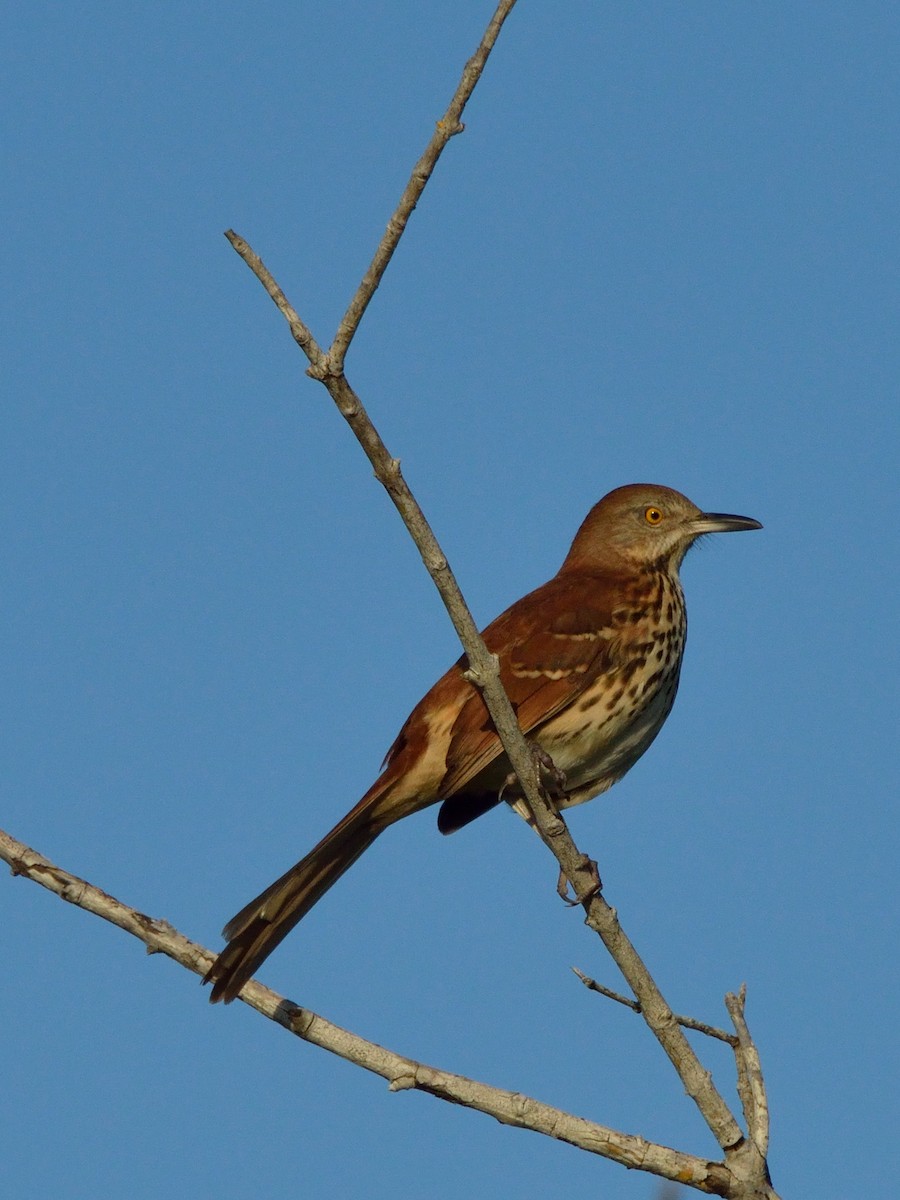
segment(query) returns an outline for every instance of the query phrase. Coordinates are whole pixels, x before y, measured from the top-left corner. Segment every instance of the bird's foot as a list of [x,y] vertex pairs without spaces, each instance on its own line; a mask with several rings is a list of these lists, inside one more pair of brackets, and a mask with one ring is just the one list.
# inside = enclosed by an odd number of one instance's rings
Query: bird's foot
[[557,767],[549,753],[535,742],[528,742],[541,781],[549,798],[556,800],[564,799],[566,794],[566,785],[567,781],[565,771]]
[[562,869],[560,870],[557,885],[557,892],[566,905],[572,907],[583,904],[597,895],[602,891],[602,882],[599,874],[597,862],[582,854],[579,865],[591,872],[591,879],[581,892],[574,890],[574,896],[569,896],[570,881]]
[[[551,805],[556,809],[556,801],[566,799],[566,774],[555,765],[550,755],[535,742],[529,741],[528,746],[533,758],[540,783]],[[505,799],[514,807],[519,808],[518,801],[521,796],[521,786],[515,772],[511,771],[504,780],[498,795],[499,800]]]

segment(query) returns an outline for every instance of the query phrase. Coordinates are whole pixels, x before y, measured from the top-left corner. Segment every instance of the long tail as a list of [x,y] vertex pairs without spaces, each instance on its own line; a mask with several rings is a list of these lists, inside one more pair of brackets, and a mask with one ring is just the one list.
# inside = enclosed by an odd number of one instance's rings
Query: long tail
[[210,1002],[231,1002],[268,956],[325,893],[353,864],[393,820],[373,811],[382,791],[377,785],[328,833],[311,852],[240,911],[225,927],[223,934],[228,942],[204,978],[204,983],[213,982]]

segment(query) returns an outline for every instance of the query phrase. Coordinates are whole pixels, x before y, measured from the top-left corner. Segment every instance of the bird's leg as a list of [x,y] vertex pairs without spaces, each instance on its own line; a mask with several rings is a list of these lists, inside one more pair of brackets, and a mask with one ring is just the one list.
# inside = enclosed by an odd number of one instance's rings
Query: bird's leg
[[569,895],[570,882],[564,871],[560,869],[557,885],[557,892],[566,905],[572,907],[583,904],[602,891],[602,882],[599,874],[597,862],[582,854],[579,865],[590,871],[592,877],[586,889],[581,892],[575,891],[573,897]]
[[557,767],[549,753],[535,742],[528,742],[542,783],[549,797],[556,800],[564,799],[566,795],[566,772]]
[[[566,798],[566,773],[556,766],[548,752],[535,742],[529,740],[527,744],[533,757],[540,782],[548,799],[558,814],[558,807],[554,802]],[[518,778],[514,772],[510,772],[501,786],[498,799],[505,799],[504,793],[511,789],[518,795],[507,801],[531,823],[530,815],[527,815],[527,806],[518,802],[521,793]]]
[[[558,815],[560,810],[556,802],[566,798],[566,773],[556,766],[548,752],[535,742],[529,740],[528,744],[532,753],[545,794]],[[592,879],[582,893],[576,891],[573,897],[569,895],[570,882],[562,869],[559,873],[556,891],[568,906],[580,905],[601,892],[602,886],[597,863],[586,855],[582,855],[579,865],[591,871]],[[521,797],[512,796],[507,801],[534,829],[535,824],[531,813]],[[510,772],[500,789],[499,798],[503,800],[506,789],[518,789],[518,780],[515,772]]]
[[[529,743],[549,800],[560,800],[566,798],[566,773],[557,767],[548,753],[536,743]],[[557,884],[557,892],[567,905],[574,906],[584,903],[602,890],[602,882],[600,878],[597,863],[586,855],[582,855],[579,865],[591,872],[591,880],[582,893],[575,891],[573,897],[569,896],[570,881],[560,868]]]

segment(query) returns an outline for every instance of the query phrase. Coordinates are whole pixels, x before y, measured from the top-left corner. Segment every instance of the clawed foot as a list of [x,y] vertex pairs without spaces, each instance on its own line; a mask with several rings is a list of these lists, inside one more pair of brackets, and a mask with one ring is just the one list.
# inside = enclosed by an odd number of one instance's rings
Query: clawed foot
[[[566,773],[557,767],[549,754],[535,742],[529,741],[528,745],[535,763],[540,782],[550,802],[566,799]],[[521,795],[518,778],[514,772],[510,772],[504,781],[499,793],[498,799],[508,799],[506,792],[512,792],[516,798]],[[518,810],[517,799],[507,800]]]
[[566,905],[572,907],[583,904],[601,892],[602,885],[596,861],[590,859],[587,855],[583,855],[579,865],[589,870],[592,877],[586,889],[582,893],[575,892],[574,897],[569,896],[570,882],[564,872],[560,869],[557,886],[557,892]]
[[549,796],[554,799],[561,799],[565,797],[566,791],[566,775],[564,771],[557,767],[550,755],[538,743],[528,742],[541,780]]

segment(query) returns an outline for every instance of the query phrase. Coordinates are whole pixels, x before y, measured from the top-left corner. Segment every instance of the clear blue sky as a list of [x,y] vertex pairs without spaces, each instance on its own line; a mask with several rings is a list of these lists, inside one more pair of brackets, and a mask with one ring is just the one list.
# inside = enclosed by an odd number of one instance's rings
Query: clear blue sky
[[[784,1197],[876,1196],[896,1174],[898,824],[896,800],[898,284],[898,10],[896,4],[540,4],[521,1],[355,342],[347,370],[425,507],[480,621],[554,573],[586,509],[613,485],[645,479],[680,488],[703,507],[757,516],[765,533],[711,540],[683,568],[692,626],[679,702],[654,748],[612,793],[571,816],[576,839],[598,859],[608,895],[676,1010],[724,1022],[721,995],[744,981],[771,1094],[773,1178]],[[1,324],[2,825],[55,861],[212,947],[230,914],[307,849],[364,792],[410,706],[459,651],[439,601],[385,494],[264,293],[221,236],[229,225],[251,240],[321,340],[327,341],[491,11],[491,2],[111,5],[19,5],[3,36],[5,265]],[[657,1197],[657,1182],[379,1081],[287,1036],[240,1005],[211,1010],[194,976],[24,880],[1,879],[4,1176],[10,1195],[34,1187],[69,1197],[426,1196],[566,1194],[581,1186],[612,1200]],[[598,944],[554,896],[555,864],[519,820],[499,810],[447,840],[426,811],[387,833],[264,967],[263,979],[295,1000],[391,1048],[705,1155],[716,1148],[639,1020],[582,989],[569,967],[618,983]],[[729,1055],[701,1046],[725,1093],[734,1096]]]

